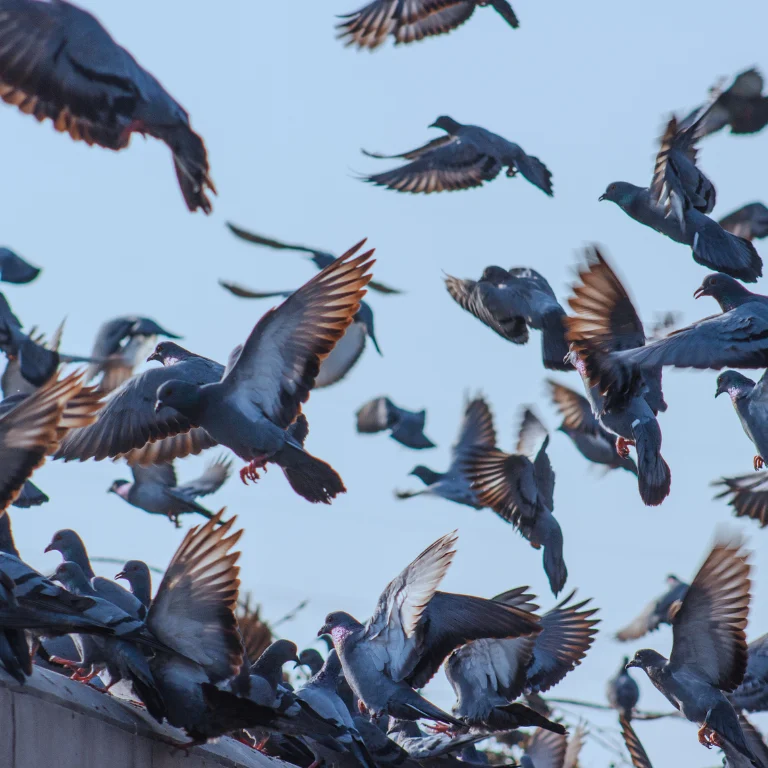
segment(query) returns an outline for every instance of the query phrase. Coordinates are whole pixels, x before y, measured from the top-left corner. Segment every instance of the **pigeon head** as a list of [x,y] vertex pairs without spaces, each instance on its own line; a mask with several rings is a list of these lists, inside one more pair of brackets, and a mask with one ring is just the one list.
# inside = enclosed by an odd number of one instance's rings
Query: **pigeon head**
[[437,482],[441,479],[442,475],[422,465],[416,465],[409,474],[418,478],[427,486],[431,485]]
[[641,649],[636,652],[632,660],[626,664],[625,669],[634,668],[640,668],[646,671],[658,669],[662,668],[666,664],[667,659],[656,651],[652,649]]
[[262,655],[269,657],[273,664],[277,664],[282,667],[282,665],[288,662],[293,662],[299,665],[298,649],[295,643],[291,641],[283,639],[279,639],[274,642],[266,649]]
[[80,566],[73,562],[65,560],[56,567],[56,570],[53,575],[53,580],[59,582],[67,589],[71,591],[90,591],[90,586],[86,577]]
[[193,383],[180,380],[173,380],[162,384],[158,390],[155,408],[156,413],[164,407],[170,407],[186,415],[194,413],[199,409],[201,398],[201,392],[200,387]]
[[733,400],[746,395],[755,387],[755,382],[738,372],[731,370],[727,370],[720,374],[717,379],[716,397],[723,393],[727,392]]
[[698,299],[703,296],[711,296],[717,301],[724,313],[739,306],[749,300],[753,294],[749,291],[738,281],[731,277],[721,273],[714,273],[705,278],[702,284],[694,293],[694,298]]
[[167,331],[163,328],[155,321],[150,318],[137,317],[131,329],[131,336],[164,336],[173,339],[180,339],[180,336]]
[[128,481],[123,479],[119,479],[114,481],[108,489],[108,493],[114,493],[122,497],[126,496],[130,486],[133,485]]
[[44,552],[59,551],[62,555],[65,561],[76,559],[79,554],[84,550],[84,546],[78,534],[74,531],[70,529],[63,529],[56,532],[53,536],[50,543],[46,547]]
[[298,658],[300,665],[308,668],[312,675],[316,675],[323,667],[325,662],[320,653],[316,649],[310,648],[301,651]]
[[450,134],[454,134],[463,126],[451,117],[444,115],[437,118],[429,127],[439,128]]
[[356,619],[346,612],[339,611],[331,613],[326,616],[325,622],[318,632],[318,637],[329,633],[333,639],[335,645],[340,642],[348,635],[363,627]]
[[666,578],[666,582],[668,587],[672,588],[680,585],[682,582],[676,575],[672,574],[668,574]]
[[600,202],[606,200],[614,203],[623,208],[629,205],[635,198],[638,187],[627,182],[617,181],[608,185],[604,193],[598,199]]
[[165,365],[171,365],[188,358],[190,354],[187,350],[175,343],[170,341],[164,341],[157,344],[153,352],[148,356],[147,361],[157,361]]
[[504,269],[500,267],[491,265],[485,268],[481,277],[481,281],[497,284],[507,282],[509,279],[509,273]]
[[144,562],[137,560],[131,560],[126,562],[122,570],[113,578],[118,579],[126,579],[131,585],[136,580],[149,578],[150,575],[148,566]]

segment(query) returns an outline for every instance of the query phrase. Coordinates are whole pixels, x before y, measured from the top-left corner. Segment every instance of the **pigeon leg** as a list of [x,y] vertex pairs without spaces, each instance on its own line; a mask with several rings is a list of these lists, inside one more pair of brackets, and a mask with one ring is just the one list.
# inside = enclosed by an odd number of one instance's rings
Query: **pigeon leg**
[[267,456],[258,456],[253,459],[244,467],[240,471],[240,477],[243,483],[247,485],[249,480],[256,482],[260,477],[260,476],[257,470],[262,468],[266,473],[266,466]]
[[698,732],[698,737],[699,743],[705,746],[709,749],[713,746],[711,739],[711,735],[712,731],[706,723],[702,725]]
[[437,722],[433,722],[428,726],[430,730],[434,733],[439,734],[447,734],[451,732],[451,727],[449,724]]
[[760,455],[756,455],[753,460],[754,471],[757,471],[761,469],[765,466],[765,461]]
[[516,168],[513,166],[509,166],[506,172],[506,176],[509,178],[512,178],[516,176],[518,172]]
[[718,733],[713,730],[710,730],[709,736],[711,744],[716,747],[721,748],[724,744],[722,737]]
[[82,660],[69,660],[52,654],[49,658],[49,662],[70,669],[74,671],[71,679],[80,680],[82,675],[86,674],[86,672],[82,665]]
[[620,457],[625,458],[629,457],[630,452],[628,447],[635,445],[635,441],[631,440],[627,440],[623,437],[619,436],[616,441],[616,449],[617,453]]
[[358,699],[358,709],[360,713],[362,716],[366,716],[368,712],[366,705],[364,703],[361,699]]

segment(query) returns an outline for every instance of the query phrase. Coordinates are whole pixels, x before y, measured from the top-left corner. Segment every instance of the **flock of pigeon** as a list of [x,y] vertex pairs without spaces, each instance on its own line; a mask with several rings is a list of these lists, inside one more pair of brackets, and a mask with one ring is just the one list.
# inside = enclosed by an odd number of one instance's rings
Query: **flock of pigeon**
[[[436,540],[385,587],[365,624],[343,611],[330,612],[318,633],[329,643],[326,657],[271,635],[240,607],[236,518],[210,511],[197,500],[218,490],[230,476],[233,459],[218,455],[199,478],[178,484],[173,461],[221,445],[243,460],[240,477],[246,485],[275,463],[299,497],[326,505],[346,490],[338,471],[304,447],[310,429],[302,408],[312,389],[332,385],[347,376],[370,341],[380,354],[365,290],[400,292],[372,279],[373,253],[360,241],[341,256],[283,242],[228,225],[235,236],[258,246],[307,253],[320,272],[297,289],[268,293],[222,282],[238,298],[280,298],[222,364],[181,347],[176,336],[148,317],[120,317],[102,325],[89,356],[60,353],[61,327],[50,339],[22,325],[0,293],[0,348],[7,358],[0,405],[0,667],[22,686],[37,663],[142,704],[153,718],[185,730],[188,747],[229,734],[298,766],[404,766],[499,761],[476,745],[490,737],[528,768],[574,768],[586,733],[567,729],[541,696],[584,660],[597,631],[596,609],[572,592],[544,614],[524,585],[489,599],[438,590],[455,554],[455,532]],[[566,311],[544,277],[532,268],[488,266],[477,280],[445,276],[446,291],[458,305],[506,340],[523,345],[539,331],[544,369],[579,372],[585,394],[552,378],[546,381],[565,433],[587,461],[634,474],[643,503],[658,506],[670,495],[672,471],[661,454],[662,368],[768,368],[768,298],[745,288],[762,276],[762,261],[752,241],[768,236],[768,207],[754,202],[715,222],[715,186],[698,165],[698,144],[712,132],[755,133],[768,125],[768,101],[759,72],[750,68],[727,88],[716,86],[703,106],[681,120],[668,120],[648,186],[612,181],[601,196],[639,222],[690,248],[694,260],[709,270],[694,296],[714,298],[722,312],[666,334],[671,325],[648,334],[623,282],[600,247],[586,248]],[[63,0],[0,0],[0,97],[78,140],[117,151],[128,147],[133,133],[149,134],[167,143],[188,210],[211,213],[214,188],[204,142],[191,128],[188,114],[89,13]],[[640,692],[627,669],[638,666],[683,717],[697,724],[702,745],[722,748],[727,766],[768,766],[768,748],[744,713],[768,710],[768,635],[745,643],[751,589],[749,553],[740,538],[719,536],[690,584],[670,576],[669,589],[616,637],[631,642],[666,623],[673,629],[670,659],[647,648],[626,659],[607,689],[631,759],[638,768],[652,765],[631,725]],[[27,566],[14,545],[8,508],[44,504],[48,497],[30,479],[48,457],[64,461],[121,460],[133,479],[116,479],[109,490],[134,507],[178,523],[184,513],[207,518],[187,532],[154,594],[147,564],[131,559],[117,575],[130,589],[94,574],[84,543],[73,530],[57,531],[46,549],[63,557],[51,579]],[[532,409],[523,409],[517,444],[508,452],[499,447],[490,406],[480,394],[468,400],[448,469],[441,473],[420,464],[411,471],[424,487],[396,493],[401,500],[429,494],[477,509],[490,508],[541,553],[552,594],[559,597],[568,580],[562,531],[554,514],[555,474],[547,453],[549,434]],[[366,154],[405,162],[364,180],[399,192],[426,193],[477,188],[506,170],[553,196],[552,174],[543,162],[496,133],[442,115],[432,124],[445,134],[401,155]],[[477,7],[490,6],[514,29],[520,22],[507,0],[375,0],[341,19],[338,36],[347,44],[375,50],[391,36],[400,45],[449,32],[469,20]],[[727,393],[755,450],[754,471],[768,463],[768,384],[727,369],[717,377],[716,394]],[[413,451],[435,447],[425,433],[426,412],[412,411],[381,395],[356,411],[358,433],[384,433]],[[768,524],[768,471],[721,480],[735,514]],[[7,249],[0,249],[0,281],[30,284],[40,271]],[[450,714],[418,693],[443,668],[457,698]],[[289,661],[309,668],[309,679],[294,688],[282,669]],[[145,359],[158,364],[136,372]]]

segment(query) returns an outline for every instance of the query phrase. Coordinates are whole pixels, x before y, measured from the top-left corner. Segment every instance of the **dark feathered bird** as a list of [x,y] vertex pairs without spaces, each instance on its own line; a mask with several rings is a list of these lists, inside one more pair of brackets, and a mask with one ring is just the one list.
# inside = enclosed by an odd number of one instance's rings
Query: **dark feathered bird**
[[763,203],[755,202],[743,206],[720,220],[719,224],[723,229],[747,240],[760,239],[768,237],[768,208]]
[[617,640],[624,642],[637,639],[655,630],[662,624],[670,624],[681,603],[688,589],[688,584],[682,581],[671,573],[666,579],[667,591],[660,596],[653,599],[631,623],[618,631],[615,636]]
[[728,393],[745,433],[757,450],[753,463],[755,471],[762,468],[768,458],[768,373],[764,373],[757,383],[737,371],[727,370],[718,376],[715,397],[723,393]]
[[356,413],[357,431],[362,434],[370,434],[390,430],[390,436],[395,440],[405,446],[414,449],[422,449],[435,447],[424,433],[426,410],[422,410],[417,412],[404,409],[396,405],[387,397],[378,397],[364,404]]
[[365,181],[401,192],[426,193],[461,190],[480,186],[485,182],[493,180],[506,166],[508,176],[521,175],[548,195],[552,197],[551,173],[539,159],[526,153],[517,145],[481,127],[462,124],[447,116],[441,116],[430,126],[444,130],[447,135],[437,138],[414,150],[398,155],[384,155],[363,151],[367,156],[382,159],[402,159],[412,161],[397,169],[365,177]]
[[725,498],[732,507],[736,517],[746,517],[758,522],[761,528],[768,526],[768,472],[760,472],[752,474],[722,478],[714,482],[713,485],[723,487],[722,491],[715,496],[716,500]]
[[36,279],[40,272],[40,268],[35,267],[11,250],[5,247],[0,247],[0,281],[15,284],[26,284],[31,282]]
[[632,719],[633,711],[638,702],[640,693],[639,687],[626,668],[629,661],[629,657],[625,657],[616,675],[608,681],[606,692],[607,698],[611,706],[620,712],[621,716],[628,721]]

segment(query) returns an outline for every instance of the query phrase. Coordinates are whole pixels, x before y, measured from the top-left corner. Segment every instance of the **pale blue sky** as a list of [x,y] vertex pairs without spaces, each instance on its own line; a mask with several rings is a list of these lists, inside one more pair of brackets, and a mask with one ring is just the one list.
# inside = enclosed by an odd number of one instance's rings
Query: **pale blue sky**
[[[213,178],[220,192],[211,217],[188,214],[178,191],[168,151],[158,142],[136,138],[129,150],[116,154],[79,144],[0,104],[0,130],[5,148],[0,203],[4,212],[3,242],[45,269],[36,284],[2,287],[23,322],[51,331],[66,316],[65,351],[86,352],[100,321],[125,313],[145,313],[184,337],[185,346],[223,362],[267,306],[233,298],[215,284],[222,277],[260,289],[292,289],[315,272],[299,255],[271,253],[236,241],[223,227],[226,219],[272,236],[340,252],[365,236],[377,250],[376,277],[408,291],[403,297],[371,296],[383,358],[369,350],[345,382],[312,395],[307,411],[311,426],[308,448],[338,468],[350,491],[329,508],[313,507],[293,494],[278,469],[247,489],[235,477],[210,504],[226,504],[245,527],[241,579],[274,618],[308,596],[310,605],[284,632],[307,646],[328,610],[346,609],[364,619],[387,581],[434,539],[458,527],[459,551],[444,587],[486,596],[529,583],[546,609],[553,604],[537,553],[495,515],[424,498],[397,503],[391,490],[419,482],[405,475],[418,461],[444,470],[467,390],[482,390],[490,399],[503,447],[512,447],[519,406],[532,402],[550,429],[560,423],[545,398],[538,334],[526,349],[509,345],[456,306],[442,287],[442,271],[475,278],[488,263],[540,269],[564,302],[580,246],[601,242],[631,289],[643,319],[673,308],[690,320],[715,312],[715,302],[691,298],[707,271],[692,262],[690,251],[639,225],[597,197],[613,179],[648,183],[660,128],[671,111],[694,107],[716,78],[755,65],[767,70],[768,5],[757,0],[703,0],[567,3],[514,1],[522,26],[514,32],[491,9],[480,9],[463,29],[413,46],[360,54],[334,41],[334,15],[355,10],[355,0],[311,3],[230,2],[221,6],[178,0],[82,1],[184,106],[208,145]],[[750,471],[753,452],[727,400],[714,401],[715,373],[665,373],[664,455],[672,468],[672,494],[660,509],[644,508],[630,475],[615,473],[601,480],[560,433],[553,435],[550,452],[557,476],[555,511],[564,531],[569,584],[600,607],[603,631],[587,659],[552,695],[603,700],[604,684],[626,650],[609,636],[658,592],[668,571],[689,579],[722,521],[744,530],[757,552],[750,638],[768,631],[768,557],[757,525],[733,522],[724,503],[711,501],[713,477]],[[113,479],[127,476],[123,466],[46,464],[34,478],[53,499],[39,510],[17,511],[12,516],[20,550],[36,567],[53,569],[58,559],[41,552],[58,527],[78,528],[92,553],[166,563],[183,536],[165,521],[142,514],[105,492]],[[405,196],[362,184],[355,174],[389,167],[359,154],[360,147],[389,153],[410,149],[437,134],[425,127],[441,114],[488,127],[540,157],[554,174],[553,200],[522,180],[501,178],[484,189],[425,197]],[[702,143],[701,164],[718,187],[718,215],[767,196],[768,132],[754,137],[713,136]],[[356,436],[353,413],[363,401],[385,392],[406,407],[428,407],[427,433],[440,447],[416,455],[383,436]],[[697,744],[694,726],[677,720],[638,724],[637,729],[655,765],[713,765],[720,759]],[[665,700],[639,675],[644,709],[667,709]],[[451,691],[441,672],[427,695],[449,708]],[[584,763],[603,766],[609,755],[591,741]],[[179,477],[195,476],[206,459],[179,462]],[[664,628],[649,643],[667,653],[672,634]],[[614,718],[587,713],[598,726],[613,728]],[[575,373],[557,378],[579,388]]]

